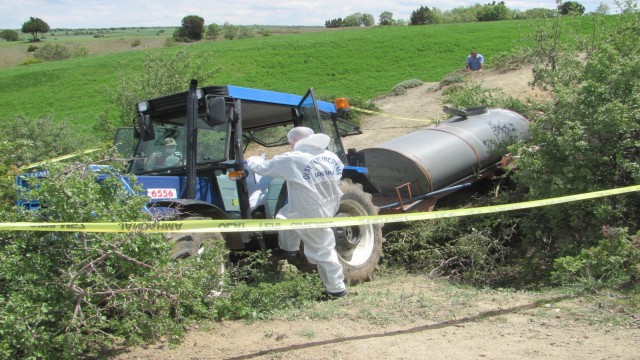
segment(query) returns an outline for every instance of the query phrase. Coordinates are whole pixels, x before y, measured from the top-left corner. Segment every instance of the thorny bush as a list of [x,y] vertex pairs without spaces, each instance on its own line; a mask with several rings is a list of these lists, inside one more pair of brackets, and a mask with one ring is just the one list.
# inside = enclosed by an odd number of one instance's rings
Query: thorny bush
[[[135,344],[165,336],[171,341],[179,340],[191,320],[210,317],[208,310],[217,299],[212,295],[218,292],[222,278],[217,269],[224,256],[222,244],[212,244],[199,259],[175,261],[170,258],[170,245],[163,234],[136,233],[28,232],[0,232],[0,312],[0,358],[73,358],[80,354],[118,345]],[[37,198],[43,206],[37,211],[16,211],[15,207],[6,206],[1,210],[4,221],[55,222],[106,222],[145,221],[151,219],[142,209],[147,201],[145,197],[128,194],[115,171],[100,183],[96,182],[96,174],[82,165],[52,165],[49,177],[31,181],[32,190],[25,196]]]

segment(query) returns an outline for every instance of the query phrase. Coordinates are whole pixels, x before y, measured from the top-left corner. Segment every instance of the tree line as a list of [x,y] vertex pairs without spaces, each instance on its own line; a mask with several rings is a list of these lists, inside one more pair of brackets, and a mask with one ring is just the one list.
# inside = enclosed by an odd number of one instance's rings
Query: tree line
[[[494,1],[483,5],[479,4],[468,7],[460,7],[444,11],[435,7],[422,6],[412,12],[409,20],[393,19],[393,13],[389,11],[384,11],[379,15],[378,24],[382,26],[415,25],[424,25],[446,23],[452,23],[527,19],[540,18],[549,18],[561,15],[569,15],[580,16],[585,13],[585,6],[575,1],[561,2],[556,9],[536,8],[525,10],[509,9],[503,1],[498,2]],[[368,26],[376,25],[373,15],[359,12],[343,17],[325,21],[325,27],[330,28]],[[609,7],[605,4],[601,4],[594,13],[603,15],[609,13]]]

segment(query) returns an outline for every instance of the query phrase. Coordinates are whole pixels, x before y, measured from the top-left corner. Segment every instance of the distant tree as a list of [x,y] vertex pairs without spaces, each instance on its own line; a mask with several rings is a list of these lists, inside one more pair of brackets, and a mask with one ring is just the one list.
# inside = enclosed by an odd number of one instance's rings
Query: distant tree
[[533,9],[528,9],[522,12],[520,17],[517,18],[521,18],[530,19],[541,18],[552,18],[556,16],[557,12],[556,10],[543,8],[531,8]]
[[373,15],[366,13],[362,13],[358,12],[347,16],[343,21],[342,26],[345,27],[371,26],[375,24],[375,20]]
[[459,23],[474,22],[478,21],[477,18],[477,13],[483,6],[477,3],[470,7],[457,7],[453,9],[444,12],[443,17],[443,22],[450,23]]
[[560,14],[563,15],[572,15],[579,16],[583,15],[585,11],[585,7],[581,4],[577,2],[573,1],[568,1],[559,5],[558,9]]
[[509,9],[505,5],[504,1],[497,3],[494,0],[492,3],[485,5],[478,11],[477,16],[478,21],[493,21],[506,20],[511,18],[511,14]]
[[237,39],[240,33],[240,28],[227,22],[224,23],[223,30],[224,38],[227,40],[232,40]]
[[240,26],[239,28],[238,37],[236,38],[241,39],[254,38],[256,33],[251,27],[247,26]]
[[342,26],[345,27],[355,27],[360,26],[360,13],[354,13],[344,18]]
[[214,23],[208,25],[205,34],[206,39],[214,40],[219,36],[223,33],[222,32],[221,28],[218,24]]
[[338,19],[327,20],[325,23],[325,27],[330,28],[338,28],[343,26],[343,19],[341,18],[336,18]]
[[180,28],[175,29],[172,35],[173,40],[181,42],[189,42],[189,39],[187,38],[185,30],[183,28],[179,27]]
[[204,31],[204,25],[205,21],[202,17],[195,15],[190,15],[182,18],[182,24],[181,29],[184,30],[180,33],[185,36],[190,40],[198,41],[202,39]]
[[595,12],[596,14],[601,15],[605,15],[609,13],[610,9],[610,8],[607,4],[603,3],[600,3]]
[[379,25],[387,26],[391,25],[395,25],[395,21],[393,18],[393,13],[392,13],[388,11],[385,11],[380,14],[379,19]]
[[4,30],[0,32],[0,38],[4,39],[7,41],[15,41],[19,40],[19,35],[17,31],[13,30]]
[[437,17],[437,13],[425,6],[421,6],[419,9],[415,10],[411,13],[410,21],[410,25],[424,25],[433,24],[437,23],[438,18]]
[[49,25],[40,18],[29,17],[31,18],[23,24],[21,30],[23,33],[27,33],[32,34],[33,37],[32,42],[37,42],[41,40],[37,37],[39,33],[47,33],[50,29]]
[[363,13],[365,14],[362,14],[362,25],[365,26],[373,26],[375,23],[375,19],[372,14],[367,13]]

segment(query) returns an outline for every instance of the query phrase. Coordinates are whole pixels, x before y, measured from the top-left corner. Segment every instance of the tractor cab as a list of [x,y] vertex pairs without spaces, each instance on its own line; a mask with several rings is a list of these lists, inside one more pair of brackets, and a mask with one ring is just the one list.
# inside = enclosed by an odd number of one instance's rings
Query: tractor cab
[[[325,133],[332,139],[328,149],[336,154],[347,164],[346,156],[341,137],[361,133],[357,126],[339,118],[345,103],[336,104],[317,100],[311,88],[304,96],[228,85],[198,88],[194,80],[189,91],[143,101],[138,104],[134,127],[117,129],[115,145],[124,157],[131,159],[128,172],[136,175],[138,181],[146,190],[153,203],[164,206],[199,207],[215,207],[217,218],[222,212],[231,218],[253,218],[252,207],[249,202],[249,192],[243,160],[248,147],[269,148],[288,144],[287,133],[294,126],[305,126],[311,128],[317,133]],[[272,195],[265,207],[267,218],[275,216],[278,207],[277,203],[283,183],[275,179],[269,189]]]

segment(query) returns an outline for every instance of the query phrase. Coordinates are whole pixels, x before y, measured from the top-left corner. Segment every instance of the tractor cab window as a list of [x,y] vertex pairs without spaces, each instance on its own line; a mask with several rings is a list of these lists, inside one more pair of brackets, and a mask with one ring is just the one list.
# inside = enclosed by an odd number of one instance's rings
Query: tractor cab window
[[152,140],[144,142],[146,146],[147,151],[144,163],[144,170],[156,170],[184,166],[186,161],[184,142],[180,136],[179,131],[165,131],[164,133]]
[[[171,124],[159,125],[154,125],[155,139],[145,141],[140,138],[133,157],[126,157],[133,159],[130,172],[137,173],[143,173],[183,168],[186,166],[187,146],[186,126]],[[218,128],[208,126],[203,120],[197,120],[197,138],[196,161],[197,165],[216,163],[228,160],[228,131],[226,127]],[[129,145],[121,140],[122,146],[122,155],[131,154]]]

